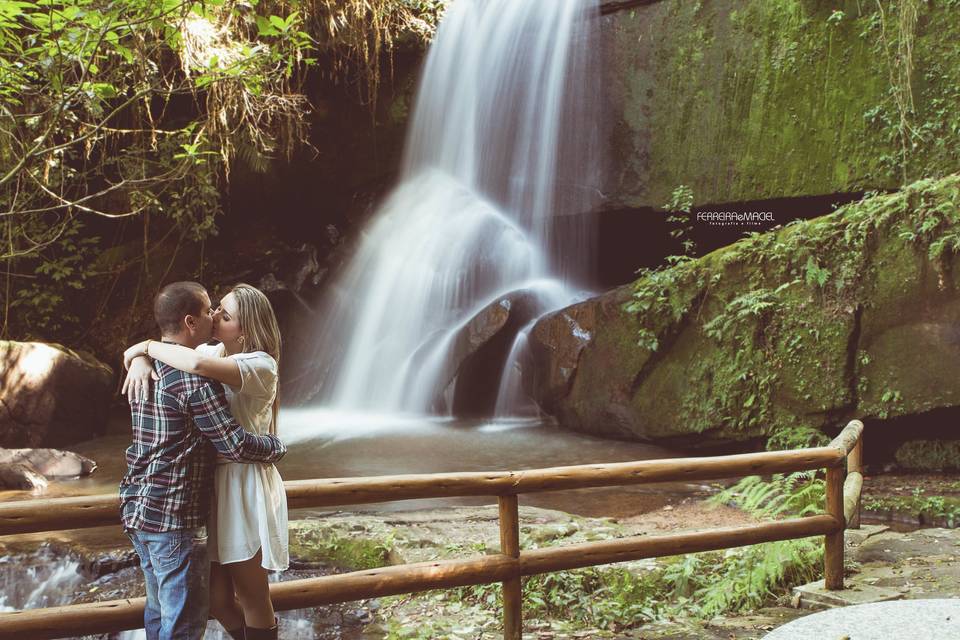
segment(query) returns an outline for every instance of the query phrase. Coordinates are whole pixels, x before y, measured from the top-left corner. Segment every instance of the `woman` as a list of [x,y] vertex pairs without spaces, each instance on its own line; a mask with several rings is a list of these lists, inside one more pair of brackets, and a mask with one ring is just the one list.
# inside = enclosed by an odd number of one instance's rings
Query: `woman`
[[[244,464],[218,459],[215,473],[214,492],[208,530],[208,547],[211,561],[210,610],[233,638],[277,638],[277,626],[268,588],[268,571],[285,571],[289,563],[286,494],[279,474],[273,464]],[[278,409],[277,376],[281,339],[275,316],[266,295],[250,285],[238,284],[222,300],[214,314],[213,335],[220,345],[202,345],[195,350],[173,344],[149,340],[130,347],[123,355],[129,369],[123,388],[131,396],[145,393],[154,369],[148,357],[159,360],[175,368],[214,379],[223,383],[232,414],[246,430],[260,434],[276,433]]]

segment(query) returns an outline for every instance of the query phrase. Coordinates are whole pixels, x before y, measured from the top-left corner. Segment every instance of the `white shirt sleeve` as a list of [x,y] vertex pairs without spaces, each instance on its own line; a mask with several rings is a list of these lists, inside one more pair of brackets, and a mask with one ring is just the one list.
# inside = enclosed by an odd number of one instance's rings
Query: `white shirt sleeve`
[[238,392],[269,401],[275,396],[277,388],[278,366],[273,357],[262,351],[239,353],[232,356],[237,362],[240,371],[242,384]]

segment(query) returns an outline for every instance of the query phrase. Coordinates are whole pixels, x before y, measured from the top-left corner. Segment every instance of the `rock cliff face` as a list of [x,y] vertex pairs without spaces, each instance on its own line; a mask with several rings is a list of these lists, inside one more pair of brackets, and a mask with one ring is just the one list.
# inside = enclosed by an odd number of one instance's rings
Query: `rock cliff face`
[[113,389],[113,373],[109,367],[89,356],[85,356],[56,345],[33,342],[0,341],[0,447],[59,446],[88,439],[105,431],[107,414]]
[[957,254],[960,249],[960,175],[917,183],[898,193],[867,198],[830,215],[753,236],[700,258],[648,273],[634,283],[542,318],[534,328],[530,340],[536,363],[535,371],[523,381],[542,408],[570,428],[603,435],[704,445],[830,430],[853,417],[864,419],[910,415],[960,405],[960,279]]
[[[960,13],[954,3],[893,0],[874,2],[799,0],[664,0],[611,13],[603,19],[608,109],[612,122],[612,171],[606,191],[612,207],[664,207],[673,189],[682,184],[692,188],[696,204],[723,203],[891,188],[925,176],[946,175],[960,168]],[[908,153],[904,157],[899,99],[911,105],[905,115]],[[916,22],[899,19],[909,5],[918,12]],[[912,73],[899,75],[912,64]]]

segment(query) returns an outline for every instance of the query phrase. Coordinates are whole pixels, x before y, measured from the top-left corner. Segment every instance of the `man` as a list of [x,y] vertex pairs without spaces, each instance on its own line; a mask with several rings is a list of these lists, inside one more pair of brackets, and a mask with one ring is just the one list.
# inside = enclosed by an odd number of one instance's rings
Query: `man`
[[[147,593],[144,621],[148,640],[202,639],[209,611],[208,581],[210,568],[206,547],[206,525],[211,499],[214,459],[217,454],[237,462],[276,462],[287,452],[285,447],[274,435],[260,436],[246,432],[232,417],[221,385],[213,380],[175,369],[158,361],[153,364],[159,378],[151,393],[131,404],[134,443],[127,449],[128,470],[120,485],[122,521],[141,562]],[[163,340],[192,348],[210,340],[213,320],[210,299],[204,287],[194,282],[178,282],[165,286],[155,298],[154,312]]]

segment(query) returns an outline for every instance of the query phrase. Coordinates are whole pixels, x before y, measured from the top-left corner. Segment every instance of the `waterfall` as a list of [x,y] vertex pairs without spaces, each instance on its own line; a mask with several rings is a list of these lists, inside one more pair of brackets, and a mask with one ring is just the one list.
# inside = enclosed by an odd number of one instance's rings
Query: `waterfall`
[[488,304],[531,283],[553,278],[565,294],[551,295],[540,313],[571,302],[588,277],[594,257],[591,229],[579,221],[597,203],[600,165],[597,152],[598,126],[591,119],[599,75],[594,68],[597,0],[453,0],[426,58],[405,151],[399,184],[380,207],[363,236],[356,253],[325,300],[317,355],[323,362],[319,400],[339,410],[421,414],[446,411],[442,399],[449,375],[449,349],[457,330]]
[[32,608],[52,607],[71,603],[76,591],[85,580],[78,571],[80,563],[77,558],[69,556],[61,556],[49,547],[45,546],[32,555],[16,556],[5,556],[0,559],[0,613]]

